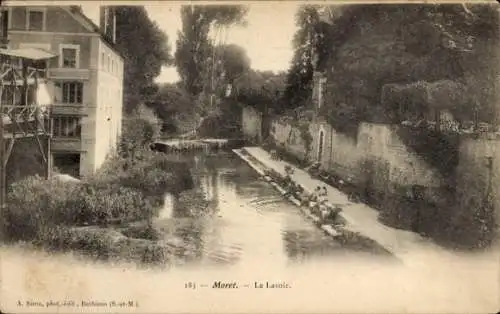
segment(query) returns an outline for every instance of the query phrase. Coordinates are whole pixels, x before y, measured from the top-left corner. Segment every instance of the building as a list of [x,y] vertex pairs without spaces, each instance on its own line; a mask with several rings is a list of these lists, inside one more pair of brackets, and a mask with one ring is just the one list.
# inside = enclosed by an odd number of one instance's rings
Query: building
[[8,32],[8,45],[10,49],[27,48],[38,48],[57,54],[58,57],[47,62],[48,91],[53,100],[52,111],[53,123],[51,149],[51,156],[54,167],[62,172],[78,176],[86,176],[96,171],[104,161],[107,156],[115,151],[121,130],[123,96],[123,75],[124,61],[114,47],[115,35],[115,20],[112,8],[101,7],[101,18],[99,27],[87,17],[78,6],[11,6],[2,8]]

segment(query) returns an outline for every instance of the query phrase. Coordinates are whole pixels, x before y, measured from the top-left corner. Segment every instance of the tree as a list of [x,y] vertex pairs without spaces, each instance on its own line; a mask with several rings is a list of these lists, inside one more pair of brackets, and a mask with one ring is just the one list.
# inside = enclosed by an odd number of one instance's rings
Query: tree
[[120,155],[124,157],[134,157],[137,153],[145,148],[153,142],[160,134],[160,127],[161,129],[160,121],[154,111],[143,105],[138,105],[130,116],[124,119],[119,151]]
[[289,107],[294,108],[305,105],[310,100],[312,89],[312,80],[315,67],[321,62],[327,58],[325,57],[329,50],[325,43],[329,29],[328,25],[322,22],[318,11],[320,7],[313,5],[305,5],[298,9],[296,16],[296,22],[298,29],[293,39],[293,45],[295,50],[290,69],[288,73],[287,82],[287,86],[284,95],[284,101]]
[[[353,123],[363,121],[387,121],[398,114],[399,108],[381,100],[382,88],[387,84],[412,84],[420,81],[425,84],[441,81],[450,81],[452,86],[463,86],[467,91],[467,96],[473,100],[464,99],[463,106],[456,108],[457,113],[465,117],[469,107],[476,106],[485,112],[483,116],[491,116],[492,109],[487,107],[494,103],[497,68],[490,65],[497,63],[498,37],[498,5],[479,4],[475,5],[446,4],[432,5],[413,4],[403,6],[383,4],[379,5],[347,5],[335,10],[329,26],[331,30],[324,39],[322,46],[329,50],[328,61],[319,67],[326,70],[327,83],[323,109],[326,117],[330,119],[336,128],[342,129],[348,115]],[[423,112],[432,104],[418,100],[417,94],[412,94],[412,100],[405,101],[412,104],[411,112]],[[458,89],[447,89],[455,93],[447,96],[450,100],[457,97],[462,97]],[[361,37],[361,32],[371,32]],[[381,23],[390,26],[385,29]],[[346,106],[353,106],[348,111]]]
[[161,67],[172,63],[171,49],[169,45],[168,37],[159,27],[155,22],[151,21],[144,7],[140,6],[116,6],[116,46],[118,50],[124,57],[124,106],[126,114],[134,111],[140,103],[144,102],[155,90],[152,86],[154,85],[154,78],[160,74]]
[[234,82],[234,99],[243,104],[251,106],[260,110],[264,110],[266,107],[276,109],[281,107],[280,102],[282,94],[285,88],[286,74],[282,73],[275,74],[275,73],[268,71],[260,71],[250,70],[238,77]]
[[[184,87],[190,94],[197,95],[203,91],[211,83],[212,71],[213,65],[215,61],[215,41],[220,39],[220,34],[223,29],[238,24],[244,24],[244,18],[247,12],[247,7],[235,5],[227,6],[203,6],[197,5],[187,6],[181,7],[182,29],[178,35],[178,39],[176,43],[175,63],[180,77]],[[215,37],[212,41],[209,36],[215,27]]]
[[250,70],[251,66],[251,61],[247,54],[245,49],[237,45],[232,44],[230,45],[223,45],[218,47],[220,58],[221,69],[223,73],[224,78],[229,82],[231,82],[235,79],[240,76],[244,73]]
[[150,108],[154,110],[158,116],[163,122],[162,131],[167,132],[174,132],[178,131],[179,125],[178,127],[179,120],[185,120],[184,117],[189,116],[195,116],[194,107],[194,97],[188,93],[178,84],[164,84],[160,85],[156,94],[145,104]]

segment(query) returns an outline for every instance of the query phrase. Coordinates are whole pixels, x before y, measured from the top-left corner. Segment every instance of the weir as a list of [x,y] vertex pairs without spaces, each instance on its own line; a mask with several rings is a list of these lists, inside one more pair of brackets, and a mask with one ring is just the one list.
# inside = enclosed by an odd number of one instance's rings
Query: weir
[[245,145],[245,141],[241,139],[198,139],[194,140],[174,139],[168,140],[159,140],[154,142],[150,147],[152,150],[165,153],[176,153],[199,152],[206,152],[204,153],[215,152],[222,150],[233,149],[242,147]]

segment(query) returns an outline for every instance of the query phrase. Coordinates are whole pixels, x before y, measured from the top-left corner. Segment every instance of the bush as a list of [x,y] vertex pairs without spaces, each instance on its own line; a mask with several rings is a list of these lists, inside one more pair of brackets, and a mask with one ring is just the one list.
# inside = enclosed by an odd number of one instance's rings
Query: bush
[[70,224],[83,225],[81,224],[100,225],[106,225],[112,223],[118,223],[139,220],[150,219],[154,213],[152,204],[143,194],[140,190],[133,189],[117,185],[110,185],[104,188],[98,188],[88,184],[84,184],[69,197],[68,204],[69,214],[66,222]]
[[8,237],[12,239],[32,240],[50,228],[64,225],[69,226],[73,225],[92,224],[104,225],[115,222],[131,221],[151,218],[154,214],[153,207],[148,199],[139,190],[123,187],[116,184],[98,188],[87,183],[83,184],[62,182],[55,179],[47,181],[39,177],[31,177],[13,185],[12,189],[8,196],[7,205],[4,218],[5,230]]
[[134,226],[125,229],[121,231],[121,233],[130,238],[143,239],[156,241],[160,239],[161,235],[161,232],[160,232],[154,228],[149,224],[144,225]]
[[92,183],[103,187],[110,184],[119,184],[123,186],[135,189],[139,189],[147,196],[153,198],[158,196],[162,196],[167,192],[177,194],[184,190],[193,188],[194,185],[188,164],[181,162],[169,160],[164,154],[158,153],[143,149],[136,154],[136,159],[132,160],[121,156],[117,156],[107,161],[96,175],[90,179]]
[[119,155],[128,158],[135,159],[136,155],[137,154],[161,135],[161,123],[159,119],[151,109],[143,105],[141,105],[130,115],[124,118],[123,123],[123,127],[119,149]]
[[[178,195],[181,191],[192,188],[194,184],[187,164],[169,160],[166,155],[149,150],[148,145],[159,133],[153,117],[149,116],[142,111],[137,116],[126,120],[119,154],[110,157],[97,173],[79,182],[64,182],[56,178],[46,180],[38,176],[28,177],[13,184],[8,194],[7,207],[1,221],[7,240],[22,240],[53,249],[61,250],[74,249],[104,258],[115,254],[116,238],[125,236],[109,228],[98,228],[113,223],[119,223],[142,220],[149,226],[146,230],[131,232],[154,241],[159,237],[151,231],[150,221],[163,202],[165,193],[172,193]],[[165,257],[161,248],[140,242],[144,250],[138,253],[144,261],[162,261]],[[82,225],[92,225],[87,227],[77,227]]]
[[33,239],[45,226],[60,224],[65,222],[67,218],[67,202],[69,196],[75,188],[75,184],[71,183],[64,183],[56,179],[47,181],[37,176],[33,176],[13,184],[8,195],[6,209],[4,213],[4,230],[8,238],[14,237],[18,239],[25,240]]
[[12,239],[31,240],[38,236],[41,232],[46,232],[46,227],[53,227],[61,225],[103,225],[140,220],[150,220],[163,203],[164,194],[168,192],[178,194],[183,190],[193,188],[193,182],[187,165],[182,166],[178,163],[167,160],[164,155],[146,151],[141,151],[141,158],[134,161],[118,156],[114,157],[106,162],[101,171],[80,183],[64,182],[57,179],[46,180],[37,176],[27,178],[14,184],[11,188],[7,202],[8,206],[4,216],[4,220],[6,235]]

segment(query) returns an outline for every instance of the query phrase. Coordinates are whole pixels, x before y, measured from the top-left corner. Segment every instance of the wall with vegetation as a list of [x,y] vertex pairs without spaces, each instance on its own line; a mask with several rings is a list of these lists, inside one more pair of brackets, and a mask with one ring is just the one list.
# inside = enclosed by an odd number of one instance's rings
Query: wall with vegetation
[[[452,218],[453,224],[457,226],[457,232],[467,239],[487,241],[489,237],[494,236],[494,232],[500,222],[500,200],[498,196],[498,192],[500,188],[500,154],[499,143],[500,139],[496,138],[474,138],[470,137],[461,139],[460,148],[460,160],[457,169],[457,190],[456,194],[457,204],[456,209]],[[489,166],[488,158],[491,158],[491,167]],[[477,225],[477,229],[472,227]]]
[[[402,105],[400,100],[394,102],[382,97],[383,86],[394,84],[413,84],[418,82],[447,85],[447,89],[441,87],[429,98],[417,88],[413,89],[403,102],[415,113],[422,113],[434,108],[449,109],[458,120],[472,120],[473,116],[470,108],[478,108],[478,119],[489,123],[494,116],[491,104],[498,95],[495,91],[496,82],[498,54],[493,53],[498,47],[496,19],[498,15],[493,8],[475,7],[471,9],[474,13],[465,14],[472,18],[474,27],[468,26],[463,15],[465,11],[460,6],[436,8],[429,6],[410,6],[403,8],[387,5],[367,8],[353,8],[353,13],[346,15],[352,17],[354,21],[340,19],[331,27],[338,28],[339,35],[332,37],[331,55],[326,65],[322,70],[328,78],[323,109],[323,113],[338,130],[362,122],[379,122],[394,123],[401,119],[397,115]],[[437,26],[443,23],[442,18],[447,19],[464,28],[456,31],[462,35],[451,38]],[[459,39],[466,38],[473,39],[470,44],[461,43]],[[433,87],[427,86],[421,91],[429,91]]]

